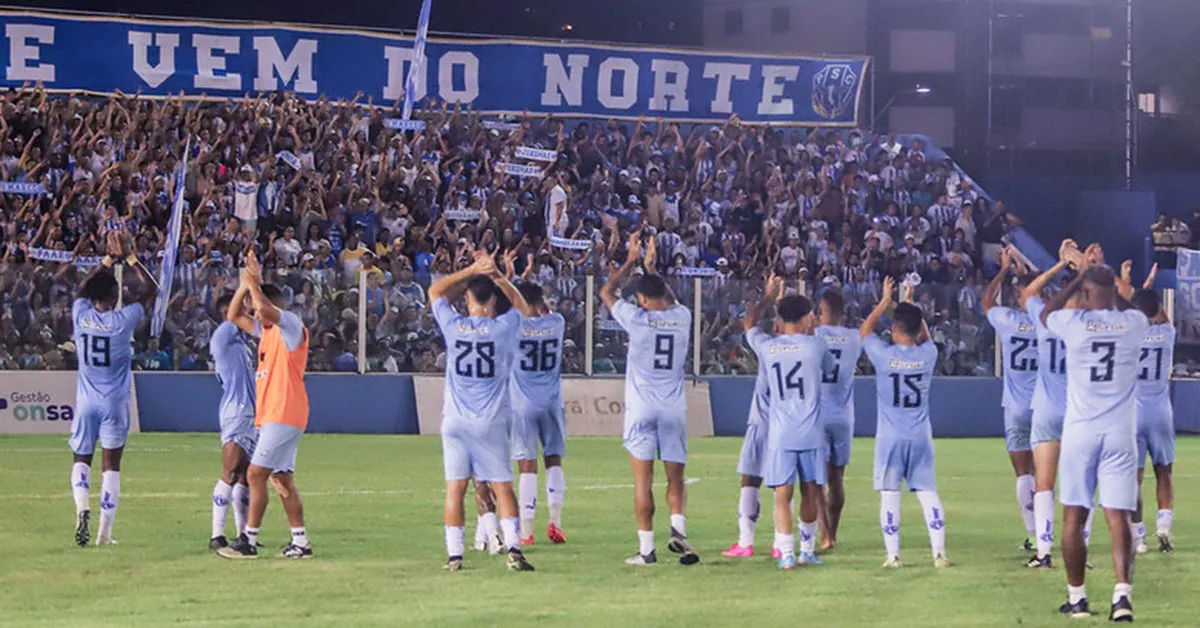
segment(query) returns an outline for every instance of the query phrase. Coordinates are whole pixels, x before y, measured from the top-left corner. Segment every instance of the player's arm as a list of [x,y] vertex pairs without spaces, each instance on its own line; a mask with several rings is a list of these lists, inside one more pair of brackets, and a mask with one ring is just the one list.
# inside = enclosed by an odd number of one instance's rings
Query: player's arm
[[[243,278],[234,294],[230,303],[225,313],[225,319],[233,324],[241,330],[252,335],[256,334],[257,330],[254,319],[245,311],[244,302],[246,297],[249,293],[249,289],[244,278]],[[245,272],[241,273],[244,277]]]
[[1042,313],[1041,318],[1044,325],[1052,313],[1064,309],[1069,301],[1076,296],[1083,284],[1083,274],[1081,273],[1065,288],[1057,293],[1050,299]]
[[1120,272],[1116,279],[1116,285],[1118,294],[1122,299],[1127,300],[1131,299],[1135,290],[1132,281],[1132,260],[1125,260],[1120,267]]
[[772,273],[769,277],[765,287],[763,297],[751,307],[748,310],[743,322],[744,330],[748,332],[758,326],[768,307],[773,304],[779,295],[782,283],[782,278]]
[[860,338],[865,338],[871,336],[885,313],[892,304],[892,295],[894,288],[894,280],[889,276],[884,279],[880,301],[860,326]]
[[982,296],[982,304],[985,312],[989,311],[999,304],[1000,294],[1004,281],[1007,277],[1012,263],[1012,257],[1008,249],[1003,249],[999,255],[1000,269],[996,275],[986,288]]
[[260,322],[275,325],[280,321],[281,311],[266,297],[261,288],[261,268],[252,247],[247,252],[245,258],[245,268],[241,275],[241,284],[238,291],[244,288],[251,300],[256,319]]
[[620,299],[616,295],[617,290],[634,270],[641,252],[640,230],[634,232],[630,237],[626,261],[619,269],[612,273],[600,291],[600,295],[605,307],[612,311]]
[[[534,317],[537,313],[532,304],[527,303],[519,291],[498,267],[493,264],[493,269],[491,275],[494,282],[509,300],[513,306],[525,317]],[[504,254],[504,260],[506,267],[512,271],[517,250],[513,249]]]
[[1148,275],[1143,283],[1142,288],[1148,290],[1153,289],[1158,271],[1158,264],[1154,263]]
[[1080,255],[1074,241],[1067,239],[1061,244],[1059,254],[1059,261],[1053,266],[1042,273],[1020,292],[1020,305],[1024,309],[1028,300],[1041,294],[1046,287],[1059,273],[1078,261]]
[[[428,292],[428,300],[432,303],[444,298],[449,299],[449,295],[456,292],[468,279],[478,274],[488,274],[496,267],[487,254],[477,257],[474,264],[440,279],[431,285]],[[489,268],[480,270],[484,264],[483,260],[487,260]]]
[[131,254],[126,261],[127,266],[134,269],[137,275],[140,286],[140,290],[135,299],[138,302],[148,311],[153,307],[159,290],[159,286],[147,268],[137,259],[135,255]]
[[80,295],[84,295],[84,287],[93,277],[106,270],[111,270],[115,262],[122,257],[122,252],[119,237],[116,232],[109,232],[106,239],[106,255],[101,259],[101,263],[94,266],[80,279],[76,287],[75,294]]

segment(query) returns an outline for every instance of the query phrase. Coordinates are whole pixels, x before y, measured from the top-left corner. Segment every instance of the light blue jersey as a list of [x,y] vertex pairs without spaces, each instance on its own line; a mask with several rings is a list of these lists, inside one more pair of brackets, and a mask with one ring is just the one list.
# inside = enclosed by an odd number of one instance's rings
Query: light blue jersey
[[1170,411],[1170,375],[1173,364],[1173,353],[1176,335],[1176,330],[1171,323],[1151,324],[1141,345],[1139,365],[1140,369],[1137,376],[1136,390],[1138,408],[1157,409],[1165,408]]
[[825,443],[823,427],[820,417],[821,378],[834,370],[835,364],[824,342],[815,336],[802,334],[772,336],[755,327],[747,332],[746,339],[757,355],[760,363],[765,366],[770,393],[768,449],[782,449],[794,451],[823,449]]
[[683,386],[685,362],[689,347],[692,316],[688,309],[676,303],[664,311],[649,311],[627,301],[617,301],[612,310],[613,317],[629,334],[625,387],[624,446],[635,459],[643,460],[659,459],[686,465],[687,453],[687,412]]
[[929,414],[929,392],[938,355],[936,344],[929,340],[918,346],[890,344],[875,335],[870,335],[863,340],[863,348],[876,370],[878,420],[877,439],[902,439],[907,440],[932,438]]
[[1046,303],[1039,297],[1034,296],[1026,301],[1025,308],[1035,328],[1037,341],[1037,377],[1032,402],[1032,408],[1036,413],[1060,417],[1065,414],[1066,405],[1067,377],[1066,372],[1067,356],[1065,344],[1042,323],[1041,317]]
[[217,328],[210,339],[209,348],[215,363],[216,375],[222,386],[223,393],[219,408],[219,415],[222,419],[248,416],[254,418],[256,393],[255,384],[255,371],[256,359],[249,335],[241,330],[232,322],[224,321]]
[[931,340],[916,346],[890,344],[873,334],[863,339],[863,348],[876,371],[878,424],[876,430],[873,484],[877,491],[899,491],[905,483],[910,491],[936,491],[935,456],[929,412],[929,395],[934,367],[938,358],[937,346]]
[[73,304],[72,315],[74,330],[73,339],[78,351],[78,366],[77,407],[96,406],[110,407],[129,403],[131,388],[132,337],[145,313],[141,303],[134,303],[115,310],[100,312],[94,309],[90,301],[78,298]]
[[1064,419],[1064,434],[1072,424],[1090,423],[1093,431],[1128,431],[1132,436],[1135,416],[1134,392],[1141,346],[1149,326],[1147,318],[1138,310],[1060,310],[1050,314],[1047,320],[1048,329],[1063,340],[1067,348],[1067,401]]
[[[761,425],[767,423],[770,404],[770,396],[767,377],[766,363],[760,359],[758,365],[758,369],[755,381],[755,385],[747,420],[748,425]],[[749,335],[744,336],[749,346]]]
[[676,304],[663,311],[644,310],[635,304],[623,300],[617,302],[612,309],[613,318],[627,331],[629,338],[626,369],[625,410],[627,417],[667,414],[684,416],[686,412],[684,393],[684,371],[691,336],[692,314],[686,307]]
[[114,310],[102,312],[96,310],[87,299],[77,299],[72,306],[73,338],[78,354],[78,374],[75,418],[72,423],[69,444],[74,453],[81,455],[92,455],[98,440],[102,449],[112,450],[125,446],[130,426],[132,337],[144,314],[143,305],[136,303]]
[[836,326],[819,326],[813,333],[824,341],[834,362],[834,368],[823,377],[821,385],[821,411],[826,424],[832,420],[853,422],[854,374],[862,349],[862,340],[858,330]]
[[996,332],[1002,348],[1003,384],[1002,406],[1007,410],[1021,412],[1030,410],[1036,385],[1038,369],[1038,343],[1037,332],[1029,314],[1021,310],[996,305],[987,312],[987,319]]
[[521,313],[515,308],[495,318],[465,316],[456,312],[446,299],[442,298],[433,303],[433,312],[446,343],[445,392],[443,400],[443,422],[459,421],[478,422],[506,422],[509,402],[509,380],[521,329]]
[[543,408],[561,405],[561,375],[562,339],[565,325],[563,317],[555,312],[543,316],[521,319],[520,336],[517,348],[519,356],[516,366],[512,371],[510,389],[514,408]]

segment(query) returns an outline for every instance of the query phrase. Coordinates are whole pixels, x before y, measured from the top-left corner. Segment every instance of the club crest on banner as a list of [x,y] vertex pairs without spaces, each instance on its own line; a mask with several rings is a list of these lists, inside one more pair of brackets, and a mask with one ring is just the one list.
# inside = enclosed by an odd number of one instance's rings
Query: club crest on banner
[[814,75],[812,87],[812,105],[814,112],[827,119],[833,119],[842,116],[849,106],[856,104],[860,78],[850,64],[828,64]]

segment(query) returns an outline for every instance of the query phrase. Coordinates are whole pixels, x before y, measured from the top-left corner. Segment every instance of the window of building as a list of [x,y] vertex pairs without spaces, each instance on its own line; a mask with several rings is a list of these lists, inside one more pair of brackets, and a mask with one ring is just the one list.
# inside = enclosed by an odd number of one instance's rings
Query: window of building
[[993,17],[992,30],[992,45],[994,54],[1018,56],[1022,54],[1022,43],[1024,32],[1024,17],[1018,14],[1001,14]]
[[790,8],[785,6],[780,7],[772,7],[770,14],[770,28],[771,32],[776,34],[785,33],[790,30]]
[[739,8],[730,8],[725,10],[724,19],[724,33],[727,35],[740,35],[743,31],[743,11]]
[[1158,109],[1157,94],[1152,92],[1138,94],[1138,107],[1140,111],[1153,115],[1158,114]]
[[1008,83],[999,83],[992,86],[992,102],[991,121],[994,132],[1014,132],[1020,128],[1024,101],[1023,89],[1020,83],[1012,82]]

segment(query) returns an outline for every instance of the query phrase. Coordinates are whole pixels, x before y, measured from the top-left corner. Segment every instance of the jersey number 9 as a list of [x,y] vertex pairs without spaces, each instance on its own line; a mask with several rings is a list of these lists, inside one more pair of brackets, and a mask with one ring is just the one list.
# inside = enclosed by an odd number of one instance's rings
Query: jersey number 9
[[653,365],[656,370],[672,370],[674,361],[675,337],[668,334],[659,334],[655,336],[655,343],[654,360]]

